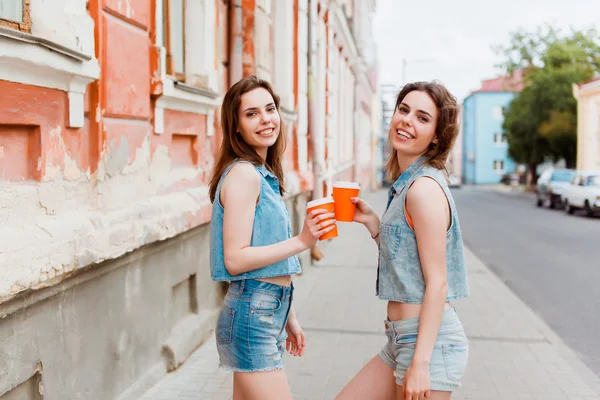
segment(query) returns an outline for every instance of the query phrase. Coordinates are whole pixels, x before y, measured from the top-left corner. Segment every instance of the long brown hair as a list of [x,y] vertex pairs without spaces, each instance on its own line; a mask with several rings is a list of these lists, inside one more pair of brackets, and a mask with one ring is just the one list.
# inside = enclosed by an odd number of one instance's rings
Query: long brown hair
[[[438,111],[438,117],[436,125],[435,137],[437,138],[437,144],[431,144],[425,153],[425,163],[435,168],[443,170],[448,173],[447,159],[458,135],[459,129],[458,115],[459,109],[456,99],[441,83],[435,82],[414,82],[406,85],[401,89],[397,96],[395,108],[395,113],[407,94],[413,91],[421,91],[426,93],[431,97],[435,104]],[[389,136],[388,139],[388,144],[391,150],[386,165],[387,178],[393,182],[399,177],[401,173],[398,161],[398,155],[396,150],[392,148]]]
[[[210,201],[214,203],[218,184],[225,169],[233,162],[238,159],[246,160],[257,166],[263,164],[263,160],[253,147],[247,144],[241,135],[237,134],[239,123],[239,113],[242,95],[255,89],[262,88],[270,93],[274,101],[277,111],[280,115],[280,97],[275,94],[269,82],[251,75],[235,83],[227,92],[224,97],[221,109],[221,124],[223,137],[217,160],[213,169],[212,177],[209,186]],[[279,194],[284,195],[284,178],[282,160],[286,145],[286,134],[283,121],[280,116],[280,130],[277,140],[268,150],[265,165],[279,180]]]

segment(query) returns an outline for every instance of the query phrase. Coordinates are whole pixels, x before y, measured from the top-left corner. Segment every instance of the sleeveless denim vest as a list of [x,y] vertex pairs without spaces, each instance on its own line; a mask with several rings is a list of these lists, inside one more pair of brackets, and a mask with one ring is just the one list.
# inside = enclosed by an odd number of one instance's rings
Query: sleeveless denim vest
[[[250,245],[254,247],[271,245],[291,238],[291,227],[289,214],[287,208],[279,191],[279,179],[263,165],[254,167],[261,176],[261,187],[258,204],[255,210],[254,220]],[[229,281],[273,277],[301,273],[301,268],[297,256],[293,256],[265,267],[233,276],[226,269],[224,260],[223,225],[224,209],[220,201],[221,186],[225,178],[233,166],[243,161],[236,161],[226,168],[218,184],[212,210],[210,228],[210,262],[212,279],[216,281]]]
[[448,288],[447,301],[468,297],[469,292],[463,243],[455,204],[447,184],[444,172],[424,164],[424,158],[422,157],[408,167],[390,188],[386,210],[381,219],[379,249],[379,262],[377,278],[377,294],[379,299],[418,304],[422,303],[425,292],[425,283],[418,251],[415,233],[408,223],[405,214],[405,201],[408,190],[414,181],[421,177],[429,177],[435,180],[442,188],[447,198],[451,215],[451,223],[446,235],[446,263]]

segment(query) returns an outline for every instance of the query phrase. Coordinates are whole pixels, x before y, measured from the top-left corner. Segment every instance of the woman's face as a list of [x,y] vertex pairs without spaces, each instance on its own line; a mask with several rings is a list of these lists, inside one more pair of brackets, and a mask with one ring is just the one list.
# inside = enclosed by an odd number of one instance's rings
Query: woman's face
[[396,109],[391,121],[389,134],[392,147],[397,151],[399,156],[419,156],[425,153],[428,149],[431,143],[436,143],[437,139],[435,135],[438,113],[437,107],[432,99],[427,93],[415,90],[407,94]]
[[256,88],[242,95],[238,119],[238,131],[242,136],[245,142],[256,150],[258,154],[266,158],[268,148],[276,142],[280,132],[280,117],[273,98],[269,92],[263,88]]

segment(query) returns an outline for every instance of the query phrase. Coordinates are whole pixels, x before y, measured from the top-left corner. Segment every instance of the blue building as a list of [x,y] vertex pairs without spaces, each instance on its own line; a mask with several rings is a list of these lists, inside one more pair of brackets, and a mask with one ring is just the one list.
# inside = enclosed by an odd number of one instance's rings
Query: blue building
[[515,95],[515,91],[507,90],[508,87],[520,89],[521,78],[519,74],[509,81],[503,77],[482,81],[482,88],[470,94],[463,102],[462,123],[463,140],[462,144],[463,148],[462,173],[464,182],[468,184],[496,184],[500,182],[503,175],[514,171],[515,163],[508,155],[508,145],[506,136],[502,134],[503,111],[509,104]]

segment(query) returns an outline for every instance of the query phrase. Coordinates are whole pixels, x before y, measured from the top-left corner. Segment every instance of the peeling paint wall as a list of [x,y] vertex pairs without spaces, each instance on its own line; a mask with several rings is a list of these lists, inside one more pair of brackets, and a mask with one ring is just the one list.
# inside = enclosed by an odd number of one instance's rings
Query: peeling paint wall
[[[307,0],[240,0],[232,2],[200,0],[186,10],[186,59],[185,86],[167,73],[162,11],[164,0],[31,0],[32,34],[93,57],[85,62],[30,44],[10,42],[10,54],[0,38],[0,62],[17,55],[33,54],[33,59],[0,73],[0,309],[0,332],[14,332],[21,319],[27,322],[27,334],[13,343],[0,340],[0,355],[12,347],[26,347],[47,324],[49,334],[64,345],[64,354],[49,347],[28,350],[26,361],[10,352],[9,369],[0,364],[0,375],[9,370],[11,381],[0,380],[0,396],[12,386],[34,379],[21,371],[34,368],[40,353],[56,364],[65,353],[74,360],[88,360],[106,378],[104,387],[94,386],[100,398],[113,398],[137,379],[149,382],[178,366],[213,326],[218,288],[207,275],[208,225],[211,210],[207,185],[222,136],[219,118],[222,97],[231,84],[252,73],[273,81],[282,99],[288,146],[283,159],[286,175],[286,203],[290,212],[293,234],[299,234],[312,190],[336,179],[369,179],[350,165],[356,158],[365,164],[369,154],[356,152],[357,143],[366,143],[356,130],[369,130],[371,114],[365,109],[358,120],[357,104],[369,94],[365,72],[355,66],[361,62],[346,19],[335,18],[336,2],[322,0],[309,11]],[[139,314],[152,323],[151,313],[156,310],[155,292],[163,293],[162,304],[184,304],[193,293],[197,310],[161,310],[159,337],[136,337],[138,326],[128,325],[105,316]],[[101,305],[110,287],[123,289],[101,312],[111,333],[97,332],[99,347],[112,349],[110,354],[81,347],[83,330],[72,325],[85,322],[90,313],[79,310]],[[327,162],[324,176],[314,177],[308,139],[315,136],[314,125],[322,131],[317,147]],[[46,395],[51,399],[59,381],[90,370],[63,371],[45,367],[43,379],[55,378]],[[309,110],[308,53],[313,54],[318,77],[314,101],[320,108]],[[113,374],[116,365],[139,374],[122,379]],[[194,332],[185,344],[167,338],[180,332]],[[308,250],[300,255],[303,266],[311,264]],[[159,350],[164,344],[166,360],[160,361]],[[28,307],[36,307],[39,313],[28,314]],[[166,287],[161,273],[169,273]],[[189,259],[199,260],[191,268]],[[313,41],[307,42],[310,29]]]
[[94,55],[94,41],[93,37],[94,21],[89,15],[86,10],[86,1],[76,0],[30,0],[31,32],[34,35],[62,45],[86,54]]
[[[205,108],[204,115],[166,110],[165,118],[166,133],[159,135],[154,132],[153,115],[155,100],[150,94],[151,83],[150,68],[150,40],[155,1],[104,0],[91,3],[89,15],[84,0],[62,0],[52,1],[32,0],[31,7],[34,34],[70,48],[92,54],[97,50],[103,77],[86,87],[85,125],[78,129],[68,128],[69,99],[66,91],[0,80],[0,146],[2,153],[0,160],[0,221],[0,272],[0,304],[25,290],[55,285],[76,270],[101,261],[119,257],[144,245],[171,237],[207,222],[210,215],[206,178],[214,157],[215,139],[207,138],[209,120],[214,124],[214,109]],[[191,164],[182,166],[180,162],[186,152],[190,155]],[[41,69],[37,73],[42,76],[51,72]],[[94,39],[94,19],[98,35]]]
[[[369,163],[369,153],[357,153],[358,143],[366,147],[370,136],[355,137],[358,131],[370,131],[369,110],[356,110],[370,94],[354,65],[361,60],[347,46],[349,28],[334,17],[335,2],[322,2],[317,27],[308,26],[307,0],[294,0],[294,7],[276,2],[246,0],[217,6],[205,1],[187,11],[208,10],[217,17],[186,33],[199,37],[210,29],[219,39],[197,51],[205,52],[190,58],[190,74],[216,77],[216,85],[205,88],[215,96],[180,91],[165,70],[163,44],[157,42],[162,1],[103,0],[90,3],[88,15],[85,0],[31,1],[34,34],[98,57],[102,77],[86,87],[84,123],[80,128],[69,128],[69,97],[66,91],[0,80],[0,192],[1,238],[6,239],[0,251],[0,265],[10,266],[0,284],[0,303],[27,289],[55,284],[66,273],[134,250],[154,240],[172,237],[208,220],[210,207],[206,186],[220,141],[219,102],[229,83],[236,82],[238,70],[245,75],[256,73],[270,80],[283,57],[295,72],[275,74],[287,107],[283,117],[287,127],[289,146],[284,158],[289,196],[310,192],[314,184],[308,151],[309,129],[307,66],[309,47],[306,35],[311,28],[319,47],[315,53],[318,79],[317,124],[326,135],[320,143],[327,158],[326,183],[343,176],[359,179],[349,172],[348,162],[358,159],[362,168]],[[276,33],[291,35],[290,46],[274,43]],[[228,37],[224,24],[231,12],[233,19],[232,37]],[[281,16],[283,22],[293,20],[293,31],[286,25],[273,23],[274,16]],[[289,63],[289,47],[296,41],[293,65]],[[228,40],[234,45],[230,52],[225,51]],[[208,54],[215,62],[207,62],[202,56]],[[359,92],[360,102],[354,100]]]

